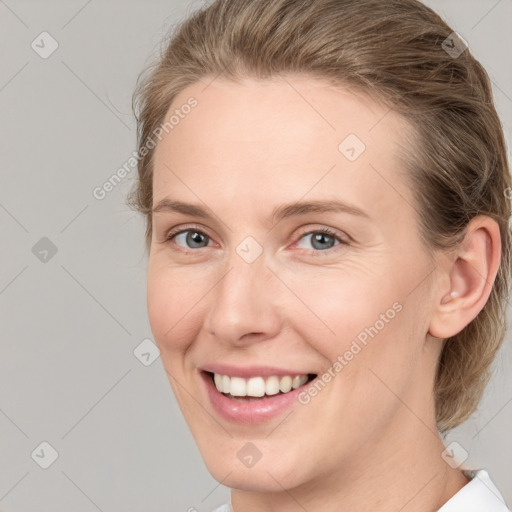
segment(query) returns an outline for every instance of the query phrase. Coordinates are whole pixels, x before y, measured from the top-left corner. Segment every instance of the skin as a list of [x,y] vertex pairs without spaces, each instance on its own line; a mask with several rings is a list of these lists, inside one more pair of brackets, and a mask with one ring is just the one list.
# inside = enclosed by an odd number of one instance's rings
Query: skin
[[[232,489],[233,511],[340,511],[344,510],[435,511],[468,482],[459,469],[453,469],[440,457],[444,447],[436,428],[432,390],[442,339],[460,331],[484,306],[499,264],[499,231],[495,222],[485,216],[472,220],[462,249],[451,256],[437,252],[431,257],[420,239],[415,201],[402,176],[404,169],[395,153],[400,144],[407,146],[411,130],[406,121],[365,95],[309,77],[290,76],[261,81],[245,78],[239,84],[220,78],[191,85],[175,98],[169,113],[194,96],[199,104],[156,146],[153,185],[155,206],[165,197],[202,206],[213,216],[209,219],[176,212],[154,212],[148,271],[148,311],[151,327],[175,396],[212,476]],[[372,325],[397,301],[402,308],[307,405],[295,403],[290,411],[260,425],[243,425],[221,419],[208,401],[197,368],[215,362],[237,365],[269,365],[321,374],[346,352],[359,333]],[[313,212],[272,222],[271,213],[276,206],[296,200],[340,200],[362,209],[368,217],[342,212]],[[355,134],[367,147],[355,161],[349,161],[337,148],[348,134]],[[253,263],[247,263],[235,249],[248,236],[252,236],[264,251]],[[248,469],[236,455],[251,440],[263,457]],[[190,245],[185,233],[166,241],[170,228],[204,232],[202,246]],[[328,227],[343,242],[327,237],[321,250],[306,233]]]

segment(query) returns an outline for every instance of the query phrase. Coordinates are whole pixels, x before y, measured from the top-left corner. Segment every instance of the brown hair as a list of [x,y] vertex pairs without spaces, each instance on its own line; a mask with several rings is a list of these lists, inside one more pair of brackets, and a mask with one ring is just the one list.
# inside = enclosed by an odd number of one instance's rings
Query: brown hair
[[146,248],[150,248],[152,225],[152,161],[154,150],[148,148],[177,94],[200,79],[221,75],[232,80],[248,77],[263,79],[286,73],[297,73],[349,85],[378,99],[409,121],[418,139],[407,156],[407,176],[415,194],[420,218],[420,232],[430,250],[455,248],[469,221],[478,214],[489,215],[499,223],[502,243],[502,261],[488,301],[477,317],[458,334],[446,340],[441,355],[435,382],[436,416],[438,428],[443,432],[457,426],[475,410],[490,376],[492,361],[504,338],[506,305],[510,279],[510,203],[507,196],[511,185],[503,130],[493,103],[491,85],[486,71],[467,49],[454,53],[453,30],[432,10],[415,0],[216,0],[211,5],[193,13],[172,32],[159,59],[141,74],[134,94],[133,105],[138,125],[138,181],[128,197],[128,204],[146,216]]

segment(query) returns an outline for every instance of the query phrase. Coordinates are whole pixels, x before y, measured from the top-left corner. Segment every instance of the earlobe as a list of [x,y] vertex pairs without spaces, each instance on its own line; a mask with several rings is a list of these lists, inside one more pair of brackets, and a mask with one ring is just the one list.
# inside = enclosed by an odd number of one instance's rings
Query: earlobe
[[475,318],[485,305],[489,297],[499,267],[501,256],[501,238],[498,224],[495,220],[487,216],[477,216],[471,220],[467,227],[466,232],[454,259],[448,263],[440,262],[439,267],[447,279],[449,286],[439,291],[428,331],[431,336],[438,338],[447,338],[455,335],[461,331]]

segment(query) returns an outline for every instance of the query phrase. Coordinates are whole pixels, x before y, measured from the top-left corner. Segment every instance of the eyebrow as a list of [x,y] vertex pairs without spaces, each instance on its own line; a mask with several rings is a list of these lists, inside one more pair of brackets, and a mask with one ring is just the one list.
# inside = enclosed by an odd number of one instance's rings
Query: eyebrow
[[[316,200],[314,201],[300,201],[284,204],[277,207],[273,211],[270,217],[273,223],[277,222],[290,217],[304,215],[311,213],[345,213],[369,219],[370,217],[367,213],[354,205],[337,200]],[[206,209],[199,205],[177,201],[168,198],[164,198],[155,205],[152,210],[153,213],[167,212],[170,213],[174,212],[201,218],[210,219],[214,217]]]

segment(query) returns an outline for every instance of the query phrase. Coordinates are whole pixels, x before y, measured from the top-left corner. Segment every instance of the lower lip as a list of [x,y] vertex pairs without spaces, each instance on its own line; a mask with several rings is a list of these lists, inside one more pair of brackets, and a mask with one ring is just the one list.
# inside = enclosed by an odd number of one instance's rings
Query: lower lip
[[275,395],[262,397],[261,399],[254,401],[237,400],[229,398],[218,391],[214,384],[210,374],[204,372],[200,372],[209,398],[213,408],[220,416],[228,421],[245,424],[250,424],[261,423],[273,419],[288,410],[297,400],[298,395],[302,392],[307,384],[291,391],[287,393],[280,393]]

